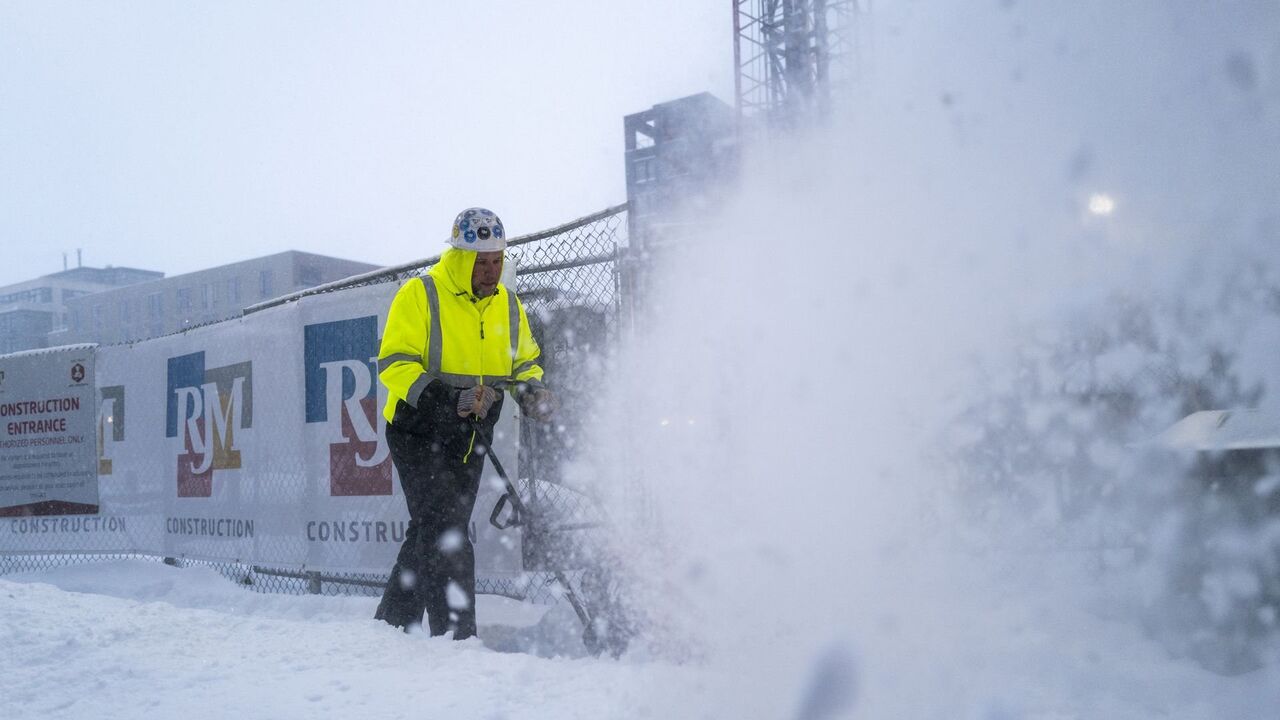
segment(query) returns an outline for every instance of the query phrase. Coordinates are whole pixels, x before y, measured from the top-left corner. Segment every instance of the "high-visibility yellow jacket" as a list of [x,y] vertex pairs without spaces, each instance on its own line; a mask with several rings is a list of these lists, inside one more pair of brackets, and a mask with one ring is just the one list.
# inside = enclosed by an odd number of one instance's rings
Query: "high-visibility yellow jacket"
[[399,400],[416,408],[423,390],[435,378],[456,389],[485,384],[514,390],[517,383],[540,388],[544,370],[536,363],[541,351],[530,330],[526,314],[517,296],[500,283],[489,298],[476,298],[470,284],[476,253],[449,247],[424,277],[411,279],[400,288],[390,306],[379,352],[379,375],[389,394],[382,414],[391,423]]

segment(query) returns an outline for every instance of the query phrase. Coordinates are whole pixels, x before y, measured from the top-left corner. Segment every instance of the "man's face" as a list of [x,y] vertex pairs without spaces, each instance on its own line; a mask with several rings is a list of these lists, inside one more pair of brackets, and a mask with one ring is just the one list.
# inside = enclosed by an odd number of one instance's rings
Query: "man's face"
[[473,269],[471,281],[473,292],[479,297],[487,297],[493,294],[500,279],[503,266],[504,253],[499,251],[491,252],[478,252]]

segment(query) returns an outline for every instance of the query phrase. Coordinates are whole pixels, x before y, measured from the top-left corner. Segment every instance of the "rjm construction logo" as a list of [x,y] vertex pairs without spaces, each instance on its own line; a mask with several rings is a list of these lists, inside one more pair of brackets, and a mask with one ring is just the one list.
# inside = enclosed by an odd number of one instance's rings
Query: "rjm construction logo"
[[112,475],[112,460],[114,444],[125,440],[125,397],[124,386],[103,386],[99,392],[100,397],[98,409],[97,434],[98,446],[98,475]]
[[305,411],[307,424],[323,423],[329,446],[330,496],[391,495],[392,491],[392,464],[382,431],[384,420],[377,403],[376,362],[378,343],[376,315],[347,320],[308,325],[304,329],[305,381]]
[[182,450],[177,459],[177,497],[211,497],[213,470],[240,469],[241,455],[236,443],[239,432],[252,427],[252,363],[247,361],[216,368],[205,368],[205,353],[201,351],[168,359],[166,438],[182,437]]

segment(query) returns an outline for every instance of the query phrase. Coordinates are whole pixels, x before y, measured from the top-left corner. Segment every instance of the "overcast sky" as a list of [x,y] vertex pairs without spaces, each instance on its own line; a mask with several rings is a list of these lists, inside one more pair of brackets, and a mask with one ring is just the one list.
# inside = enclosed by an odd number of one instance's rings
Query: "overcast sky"
[[660,102],[705,90],[732,101],[732,11],[726,2],[671,0],[620,3],[579,0],[432,2],[65,2],[0,0],[0,286],[62,269],[62,253],[84,250],[84,264],[139,267],[177,274],[293,248],[385,265],[426,257],[440,250],[455,212],[472,204],[498,211],[512,234],[534,231],[625,200],[622,117]]

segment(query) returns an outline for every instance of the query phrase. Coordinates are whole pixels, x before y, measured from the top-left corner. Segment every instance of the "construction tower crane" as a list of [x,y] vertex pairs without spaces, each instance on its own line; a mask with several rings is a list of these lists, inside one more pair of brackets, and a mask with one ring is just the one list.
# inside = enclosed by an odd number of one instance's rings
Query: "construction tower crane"
[[856,51],[856,17],[868,0],[768,0],[732,0],[734,13],[734,43],[736,108],[740,124],[745,118],[761,118],[770,127],[792,128],[821,118],[830,112],[834,88],[840,86],[849,76]]

